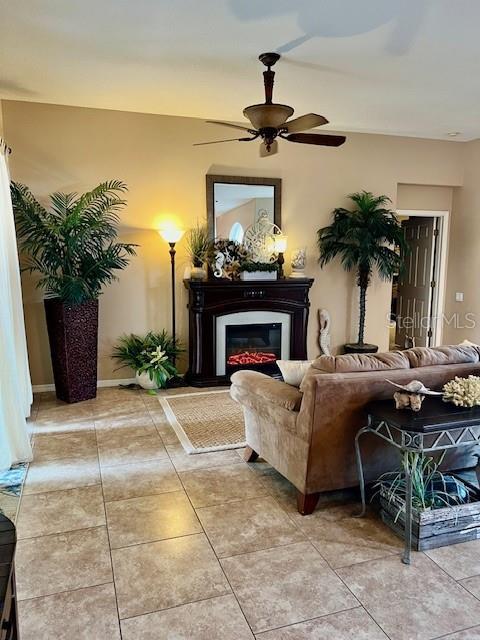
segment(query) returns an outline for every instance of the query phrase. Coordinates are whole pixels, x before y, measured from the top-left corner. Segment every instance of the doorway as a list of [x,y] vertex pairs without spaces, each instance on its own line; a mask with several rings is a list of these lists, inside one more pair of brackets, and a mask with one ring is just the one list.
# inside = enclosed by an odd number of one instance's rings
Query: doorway
[[390,320],[390,349],[395,350],[418,346],[428,347],[441,344],[442,338],[448,234],[449,218],[449,211],[434,211],[396,210],[411,250],[405,257],[403,272],[393,278]]

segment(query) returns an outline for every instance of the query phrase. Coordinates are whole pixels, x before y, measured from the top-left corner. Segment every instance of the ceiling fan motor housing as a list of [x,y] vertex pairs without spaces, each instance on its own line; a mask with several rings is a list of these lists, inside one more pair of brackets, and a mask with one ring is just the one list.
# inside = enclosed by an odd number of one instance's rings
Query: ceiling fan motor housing
[[271,104],[265,104],[263,103],[246,107],[243,112],[245,116],[251,123],[254,129],[259,130],[267,128],[279,129],[294,112],[293,108],[287,105],[273,103]]

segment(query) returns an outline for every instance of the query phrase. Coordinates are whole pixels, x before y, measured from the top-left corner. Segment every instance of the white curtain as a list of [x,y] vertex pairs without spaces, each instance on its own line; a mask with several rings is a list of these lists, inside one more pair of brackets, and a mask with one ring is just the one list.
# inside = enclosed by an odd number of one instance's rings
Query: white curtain
[[10,182],[8,168],[5,154],[0,150],[0,470],[8,469],[12,464],[33,459],[26,420],[29,415],[32,402],[32,391],[28,361],[24,322],[21,287],[13,213],[10,192]]

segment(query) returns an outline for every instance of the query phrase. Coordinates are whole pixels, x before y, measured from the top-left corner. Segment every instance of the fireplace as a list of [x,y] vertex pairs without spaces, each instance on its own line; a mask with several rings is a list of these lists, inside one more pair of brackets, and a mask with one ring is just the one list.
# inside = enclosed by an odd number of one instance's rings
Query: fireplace
[[276,281],[258,281],[254,282],[213,280],[184,282],[189,292],[189,367],[185,379],[194,386],[205,386],[228,384],[231,374],[240,369],[253,369],[272,375],[280,375],[276,362],[279,358],[301,360],[307,357],[306,344],[309,303],[308,295],[313,279],[280,279]]
[[231,325],[226,327],[226,367],[227,373],[231,373],[240,368],[248,368],[272,371],[277,359],[281,359],[281,345],[282,325],[278,323],[264,323],[266,324],[238,325]]
[[280,373],[275,360],[290,358],[290,314],[281,312],[259,311],[246,311],[222,315],[216,318],[216,376],[230,375],[240,369],[249,369],[258,370],[272,375]]

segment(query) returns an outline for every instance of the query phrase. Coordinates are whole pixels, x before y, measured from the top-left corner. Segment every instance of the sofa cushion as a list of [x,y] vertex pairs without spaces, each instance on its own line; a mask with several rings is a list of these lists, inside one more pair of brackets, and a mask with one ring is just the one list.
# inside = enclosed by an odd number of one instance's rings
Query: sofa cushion
[[479,353],[475,347],[459,345],[453,346],[443,346],[431,348],[423,347],[418,347],[407,350],[403,352],[408,359],[412,368],[440,365],[453,364],[475,363],[479,361]]
[[387,370],[407,369],[411,367],[408,359],[403,352],[398,351],[396,352],[388,352],[376,354],[348,354],[336,356],[321,356],[313,362],[312,367],[322,372],[333,373],[345,373]]

